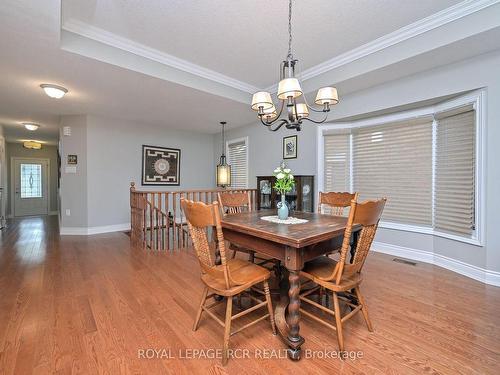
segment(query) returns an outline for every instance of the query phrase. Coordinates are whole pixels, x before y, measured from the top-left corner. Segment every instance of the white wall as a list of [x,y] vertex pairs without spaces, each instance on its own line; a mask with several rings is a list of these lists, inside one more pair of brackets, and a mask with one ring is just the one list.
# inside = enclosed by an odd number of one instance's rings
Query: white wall
[[423,248],[445,257],[451,258],[486,269],[494,271],[500,271],[500,232],[494,229],[500,225],[500,197],[497,190],[500,185],[500,168],[496,165],[495,161],[500,159],[500,129],[498,125],[500,120],[500,51],[483,55],[454,64],[425,72],[377,86],[342,98],[342,102],[335,113],[335,117],[340,118],[400,106],[433,98],[485,87],[487,91],[486,168],[486,242],[484,247],[474,246],[443,238],[434,237],[431,249],[427,236],[406,232],[402,233],[397,236],[390,230],[381,230],[377,240],[414,248]]
[[[425,251],[440,257],[451,258],[470,265],[496,272],[500,271],[500,231],[496,229],[500,226],[500,169],[497,163],[500,157],[500,50],[470,59],[389,82],[341,97],[341,103],[333,108],[330,118],[333,121],[348,117],[395,108],[431,99],[485,87],[487,91],[487,121],[486,170],[486,241],[483,247],[466,244],[448,239],[421,234],[380,228],[376,240],[387,244]],[[248,136],[250,140],[250,186],[255,186],[255,174],[269,174],[281,158],[281,140],[283,136],[294,133],[283,129],[276,133],[271,133],[258,124],[227,131],[227,139]],[[289,163],[295,174],[316,174],[316,140],[314,127],[307,124],[299,135],[298,160]],[[216,148],[217,155],[220,151]]]
[[[8,193],[7,184],[7,164],[6,149],[6,145],[4,135],[4,130],[2,125],[0,125],[0,189],[2,189],[2,193],[0,193],[0,217],[5,217],[6,215],[7,193]],[[0,222],[0,226],[4,223]]]
[[[130,182],[135,181],[137,189],[148,190],[166,190],[211,189],[215,187],[215,170],[213,150],[213,136],[203,134],[166,129],[162,127],[94,116],[64,116],[61,125],[71,125],[72,135],[68,137],[61,136],[63,153],[63,163],[62,168],[63,180],[61,189],[62,209],[62,233],[85,234],[85,230],[90,228],[94,231],[104,231],[116,228],[126,228],[130,222],[129,192]],[[141,186],[142,145],[151,145],[181,149],[180,186],[167,187],[163,186]],[[66,174],[64,170],[67,154],[78,154],[78,174]],[[71,208],[71,217],[65,216],[65,208]]]
[[[71,136],[65,136],[60,132],[61,175],[60,200],[60,209],[61,227],[68,228],[73,228],[86,227],[88,222],[87,217],[87,163],[86,159],[87,151],[86,141],[87,137],[87,116],[83,115],[72,115],[70,116],[62,116],[60,124],[61,128],[68,125],[71,129]],[[67,161],[67,155],[78,155],[78,163],[76,166],[76,173],[66,173]],[[66,210],[70,210],[70,216],[66,215]]]
[[[160,127],[93,116],[89,116],[87,124],[88,200],[88,226],[91,227],[126,223],[130,222],[129,191],[130,182],[135,181],[137,189],[150,190],[163,190],[212,189],[215,185],[215,172],[212,135],[208,135],[167,129]],[[180,186],[164,187],[141,187],[142,145],[148,145],[177,148],[181,149],[180,174]]]

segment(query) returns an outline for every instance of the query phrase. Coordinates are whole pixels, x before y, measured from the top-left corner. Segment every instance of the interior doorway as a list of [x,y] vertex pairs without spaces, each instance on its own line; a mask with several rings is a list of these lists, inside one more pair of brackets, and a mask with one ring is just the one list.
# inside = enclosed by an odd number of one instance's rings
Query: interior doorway
[[13,157],[11,161],[11,183],[13,216],[17,217],[22,216],[45,215],[49,213],[50,200],[49,195],[49,170],[50,160],[39,158],[21,158]]

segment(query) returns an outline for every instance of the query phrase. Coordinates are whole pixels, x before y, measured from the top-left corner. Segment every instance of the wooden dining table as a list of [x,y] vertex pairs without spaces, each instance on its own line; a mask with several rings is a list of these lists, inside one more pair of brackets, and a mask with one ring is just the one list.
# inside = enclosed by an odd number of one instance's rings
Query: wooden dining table
[[[222,226],[225,239],[233,244],[256,252],[275,259],[280,260],[282,269],[280,284],[280,300],[275,309],[275,319],[279,334],[287,346],[288,357],[293,360],[299,360],[301,356],[301,347],[305,340],[300,334],[300,272],[306,262],[340,248],[343,240],[344,231],[347,223],[347,218],[314,213],[294,212],[291,216],[308,221],[300,224],[288,224],[268,222],[261,217],[277,215],[275,210],[261,210],[234,214],[228,214],[222,220]],[[357,240],[360,226],[353,226],[352,246]]]

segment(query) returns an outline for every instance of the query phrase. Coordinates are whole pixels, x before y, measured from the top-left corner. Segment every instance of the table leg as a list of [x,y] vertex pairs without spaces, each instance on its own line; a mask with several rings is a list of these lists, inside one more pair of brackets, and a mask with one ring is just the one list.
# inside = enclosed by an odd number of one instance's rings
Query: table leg
[[296,360],[300,359],[301,351],[300,345],[305,341],[299,334],[300,328],[300,300],[299,296],[300,292],[300,280],[299,271],[289,271],[289,281],[290,287],[288,293],[289,297],[288,314],[288,321],[289,327],[288,340],[295,345],[289,345],[288,354],[290,358]]
[[[281,273],[283,277],[280,282],[280,301],[276,307],[275,312],[275,318],[278,331],[282,339],[288,347],[287,352],[290,359],[298,361],[301,357],[301,346],[305,340],[300,335],[300,301],[299,297],[300,289],[300,270],[291,270],[283,268]],[[288,309],[288,317],[286,312]]]

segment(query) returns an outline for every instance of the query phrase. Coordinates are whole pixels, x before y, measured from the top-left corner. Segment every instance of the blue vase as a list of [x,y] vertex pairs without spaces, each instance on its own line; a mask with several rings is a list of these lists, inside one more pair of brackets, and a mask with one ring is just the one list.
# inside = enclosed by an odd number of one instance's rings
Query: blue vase
[[289,214],[289,210],[287,204],[285,200],[285,194],[281,194],[281,202],[278,203],[278,218],[281,220],[285,220],[287,219]]

